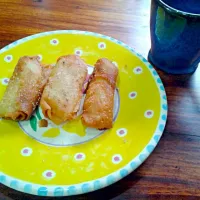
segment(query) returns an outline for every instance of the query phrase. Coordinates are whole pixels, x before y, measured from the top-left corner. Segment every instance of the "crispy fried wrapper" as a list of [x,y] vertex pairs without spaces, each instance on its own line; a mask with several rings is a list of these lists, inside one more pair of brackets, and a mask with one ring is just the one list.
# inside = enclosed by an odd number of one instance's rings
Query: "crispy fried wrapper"
[[20,58],[16,66],[2,99],[0,102],[0,117],[7,119],[16,120],[16,121],[27,120],[29,119],[32,113],[38,104],[43,90],[51,71],[52,67],[47,65],[48,66],[42,66],[39,60],[39,57],[35,56],[32,57],[26,56]]
[[44,116],[52,120],[56,124],[60,124],[68,120],[71,120],[77,117],[77,113],[79,110],[80,103],[83,95],[82,90],[83,84],[87,76],[87,66],[85,62],[78,56],[74,55],[70,55],[66,56],[63,56],[58,59],[55,68],[53,69],[47,84],[42,95],[40,103],[41,108],[43,112]]
[[110,61],[108,59],[102,58],[103,59],[99,59],[95,65],[95,68],[93,74],[89,83],[88,88],[86,92],[86,96],[83,107],[82,122],[85,126],[98,129],[107,129],[112,128],[113,117],[114,97],[114,93],[116,85],[116,82],[118,74],[118,68]]

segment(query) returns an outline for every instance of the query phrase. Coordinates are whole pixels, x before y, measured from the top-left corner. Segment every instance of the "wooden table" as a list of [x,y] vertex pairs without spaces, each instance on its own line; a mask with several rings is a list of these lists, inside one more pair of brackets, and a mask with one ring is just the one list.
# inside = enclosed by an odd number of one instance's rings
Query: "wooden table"
[[[122,180],[104,189],[87,194],[63,199],[81,199],[79,200],[113,199],[117,200],[130,199],[200,199],[200,70],[197,70],[193,75],[177,76],[168,75],[158,70],[159,73],[164,83],[168,97],[169,109],[168,122],[163,136],[157,147],[145,163],[134,172]],[[35,33],[46,31],[61,29],[73,29],[97,32],[119,39],[133,47],[140,53],[146,57],[150,47],[149,26],[150,0],[48,0],[0,0],[0,48],[16,40]],[[0,184],[0,199],[27,200],[52,199],[50,198],[43,198],[20,193]]]

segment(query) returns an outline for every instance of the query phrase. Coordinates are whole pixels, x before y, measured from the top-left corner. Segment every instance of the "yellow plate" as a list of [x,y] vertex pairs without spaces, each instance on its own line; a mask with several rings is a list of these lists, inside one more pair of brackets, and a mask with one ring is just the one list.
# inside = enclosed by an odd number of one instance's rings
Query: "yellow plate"
[[43,63],[55,63],[59,56],[70,54],[76,54],[81,56],[89,65],[88,69],[90,74],[97,59],[105,57],[111,60],[119,69],[119,74],[118,89],[115,93],[115,121],[112,129],[102,132],[94,129],[84,128],[79,119],[60,126],[55,126],[50,120],[47,128],[40,128],[37,123],[43,116],[39,108],[29,121],[19,123],[5,120],[0,120],[0,182],[14,189],[32,194],[44,196],[63,196],[84,193],[102,188],[111,184],[119,180],[131,172],[141,164],[150,154],[158,142],[164,129],[167,117],[167,103],[165,91],[160,78],[151,65],[131,48],[127,45],[117,40],[110,37],[95,33],[83,31],[63,30],[65,31],[57,31],[41,33],[21,39],[7,46],[0,50],[0,97],[2,97],[17,61],[21,56],[28,55],[39,55]]

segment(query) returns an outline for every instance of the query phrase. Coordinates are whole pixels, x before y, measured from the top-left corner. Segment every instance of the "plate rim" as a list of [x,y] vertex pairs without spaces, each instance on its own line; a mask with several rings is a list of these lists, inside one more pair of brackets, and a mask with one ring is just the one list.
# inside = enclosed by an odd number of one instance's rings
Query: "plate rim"
[[168,106],[166,93],[162,81],[154,68],[143,56],[138,53],[131,47],[123,42],[112,37],[108,36],[98,33],[86,31],[76,30],[57,30],[53,31],[43,32],[28,36],[13,42],[10,44],[0,49],[0,54],[5,52],[20,44],[22,44],[30,40],[48,35],[61,34],[75,34],[95,36],[96,37],[109,40],[129,50],[143,62],[150,72],[155,81],[159,91],[160,97],[160,115],[156,129],[153,135],[147,144],[139,154],[135,157],[128,163],[119,169],[112,173],[100,178],[77,184],[69,185],[53,185],[49,186],[47,185],[37,184],[26,181],[20,180],[6,174],[0,171],[0,183],[1,183],[13,189],[26,193],[41,196],[68,196],[81,194],[91,192],[108,186],[120,180],[132,172],[142,164],[150,155],[157,145],[164,131],[167,120]]

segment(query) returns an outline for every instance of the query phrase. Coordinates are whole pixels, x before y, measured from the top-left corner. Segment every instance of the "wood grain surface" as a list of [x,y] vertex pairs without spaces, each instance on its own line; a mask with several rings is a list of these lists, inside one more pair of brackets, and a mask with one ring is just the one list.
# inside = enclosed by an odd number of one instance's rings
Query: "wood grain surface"
[[[119,200],[142,199],[188,199],[186,200],[200,199],[200,69],[191,75],[177,76],[168,75],[158,70],[166,88],[168,98],[169,108],[168,122],[163,136],[157,147],[151,155],[142,166],[122,180],[106,188],[87,194],[70,197],[63,197],[58,199],[81,200],[96,200],[100,199],[104,200],[109,199]],[[32,34],[47,31],[62,29],[73,29],[97,32],[114,37],[126,43],[135,48],[135,50],[146,57],[150,47],[149,26],[150,0],[33,0],[0,0],[0,48],[16,40]],[[53,199],[28,195],[15,191],[0,184],[0,199],[17,200],[28,200]]]

